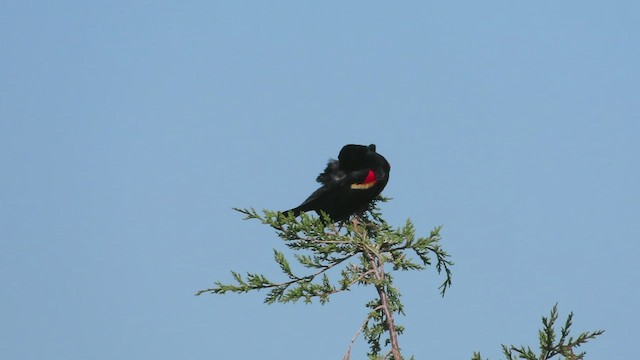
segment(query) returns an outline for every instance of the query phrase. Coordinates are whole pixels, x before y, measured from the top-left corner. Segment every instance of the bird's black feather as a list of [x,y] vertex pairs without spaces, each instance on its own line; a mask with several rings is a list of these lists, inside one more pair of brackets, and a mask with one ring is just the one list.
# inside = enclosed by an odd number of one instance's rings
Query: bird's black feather
[[333,221],[341,221],[346,220],[353,214],[365,211],[371,202],[385,187],[389,179],[390,165],[384,157],[376,152],[376,147],[372,144],[368,146],[350,144],[343,147],[340,152],[337,160],[333,159],[329,161],[326,168],[316,179],[322,186],[311,194],[302,204],[285,212],[285,214],[292,213],[297,216],[302,212],[314,210],[319,214],[323,211],[329,215]]

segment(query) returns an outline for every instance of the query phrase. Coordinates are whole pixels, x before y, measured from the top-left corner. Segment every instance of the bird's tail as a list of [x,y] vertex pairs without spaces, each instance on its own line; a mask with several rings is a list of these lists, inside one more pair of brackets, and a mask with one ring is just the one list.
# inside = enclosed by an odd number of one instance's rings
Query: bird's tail
[[300,215],[300,214],[304,211],[299,208],[301,207],[296,207],[282,212],[283,215],[286,216],[293,214],[293,217],[296,217]]

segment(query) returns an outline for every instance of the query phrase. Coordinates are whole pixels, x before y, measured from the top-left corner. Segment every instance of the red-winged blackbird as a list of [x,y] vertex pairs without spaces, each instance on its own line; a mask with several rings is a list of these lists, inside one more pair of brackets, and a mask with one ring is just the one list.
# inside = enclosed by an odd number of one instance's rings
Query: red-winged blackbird
[[350,144],[344,146],[339,153],[338,160],[331,159],[326,168],[316,179],[323,186],[314,192],[299,206],[284,212],[286,214],[293,213],[296,217],[302,212],[314,210],[319,214],[321,210],[329,215],[333,221],[345,221],[353,214],[365,211],[373,199],[381,193],[389,180],[390,165],[384,157],[376,152],[376,146],[372,144],[368,146]]

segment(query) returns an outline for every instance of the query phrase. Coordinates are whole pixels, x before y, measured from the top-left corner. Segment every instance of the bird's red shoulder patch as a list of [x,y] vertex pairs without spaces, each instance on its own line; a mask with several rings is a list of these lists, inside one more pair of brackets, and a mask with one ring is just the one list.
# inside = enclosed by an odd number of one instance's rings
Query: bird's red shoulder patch
[[377,179],[374,172],[370,169],[363,183],[356,183],[351,185],[351,189],[360,189],[360,190],[364,189],[368,189],[370,188],[377,183]]

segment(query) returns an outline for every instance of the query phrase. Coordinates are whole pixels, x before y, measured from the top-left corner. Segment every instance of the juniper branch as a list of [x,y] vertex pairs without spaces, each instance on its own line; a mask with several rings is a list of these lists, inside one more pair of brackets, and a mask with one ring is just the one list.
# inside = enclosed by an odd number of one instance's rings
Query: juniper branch
[[[317,219],[304,213],[297,218],[266,210],[259,213],[254,209],[234,209],[244,215],[244,219],[254,219],[273,228],[277,234],[294,253],[294,259],[303,267],[311,271],[303,276],[295,272],[283,252],[274,249],[274,260],[288,280],[274,283],[262,274],[248,273],[244,276],[232,271],[235,284],[216,282],[213,288],[197,291],[196,296],[206,293],[223,294],[230,292],[240,293],[264,289],[269,290],[265,298],[266,303],[297,301],[301,299],[310,303],[315,297],[323,304],[334,294],[351,289],[355,285],[374,286],[378,298],[366,304],[370,311],[363,325],[352,339],[345,357],[349,358],[352,344],[361,332],[370,346],[370,357],[377,357],[383,346],[380,341],[382,334],[387,333],[389,337],[384,341],[384,346],[392,345],[387,358],[402,360],[397,338],[405,328],[395,324],[394,314],[404,314],[399,292],[393,285],[393,278],[385,270],[385,264],[391,264],[394,270],[422,270],[432,265],[434,256],[436,272],[445,274],[445,279],[439,287],[442,296],[451,284],[451,276],[449,255],[438,244],[440,227],[435,228],[427,237],[416,238],[413,224],[408,220],[404,226],[394,229],[383,220],[377,207],[373,206],[351,222],[346,222],[336,225],[325,215]],[[331,270],[341,268],[338,283],[332,283],[329,277]],[[418,262],[410,255],[416,255]]]
[[[518,347],[511,345],[502,345],[503,354],[507,360],[523,359],[530,360],[549,360],[559,355],[564,357],[567,360],[582,360],[587,352],[574,353],[576,348],[603,334],[605,330],[598,330],[579,334],[577,338],[570,337],[570,328],[572,324],[573,314],[572,312],[568,315],[564,325],[560,328],[560,339],[557,339],[555,328],[555,324],[558,318],[557,303],[552,308],[549,318],[542,316],[543,327],[538,331],[540,354],[538,355],[529,347],[522,346]],[[479,352],[474,352],[472,360],[482,360]]]

